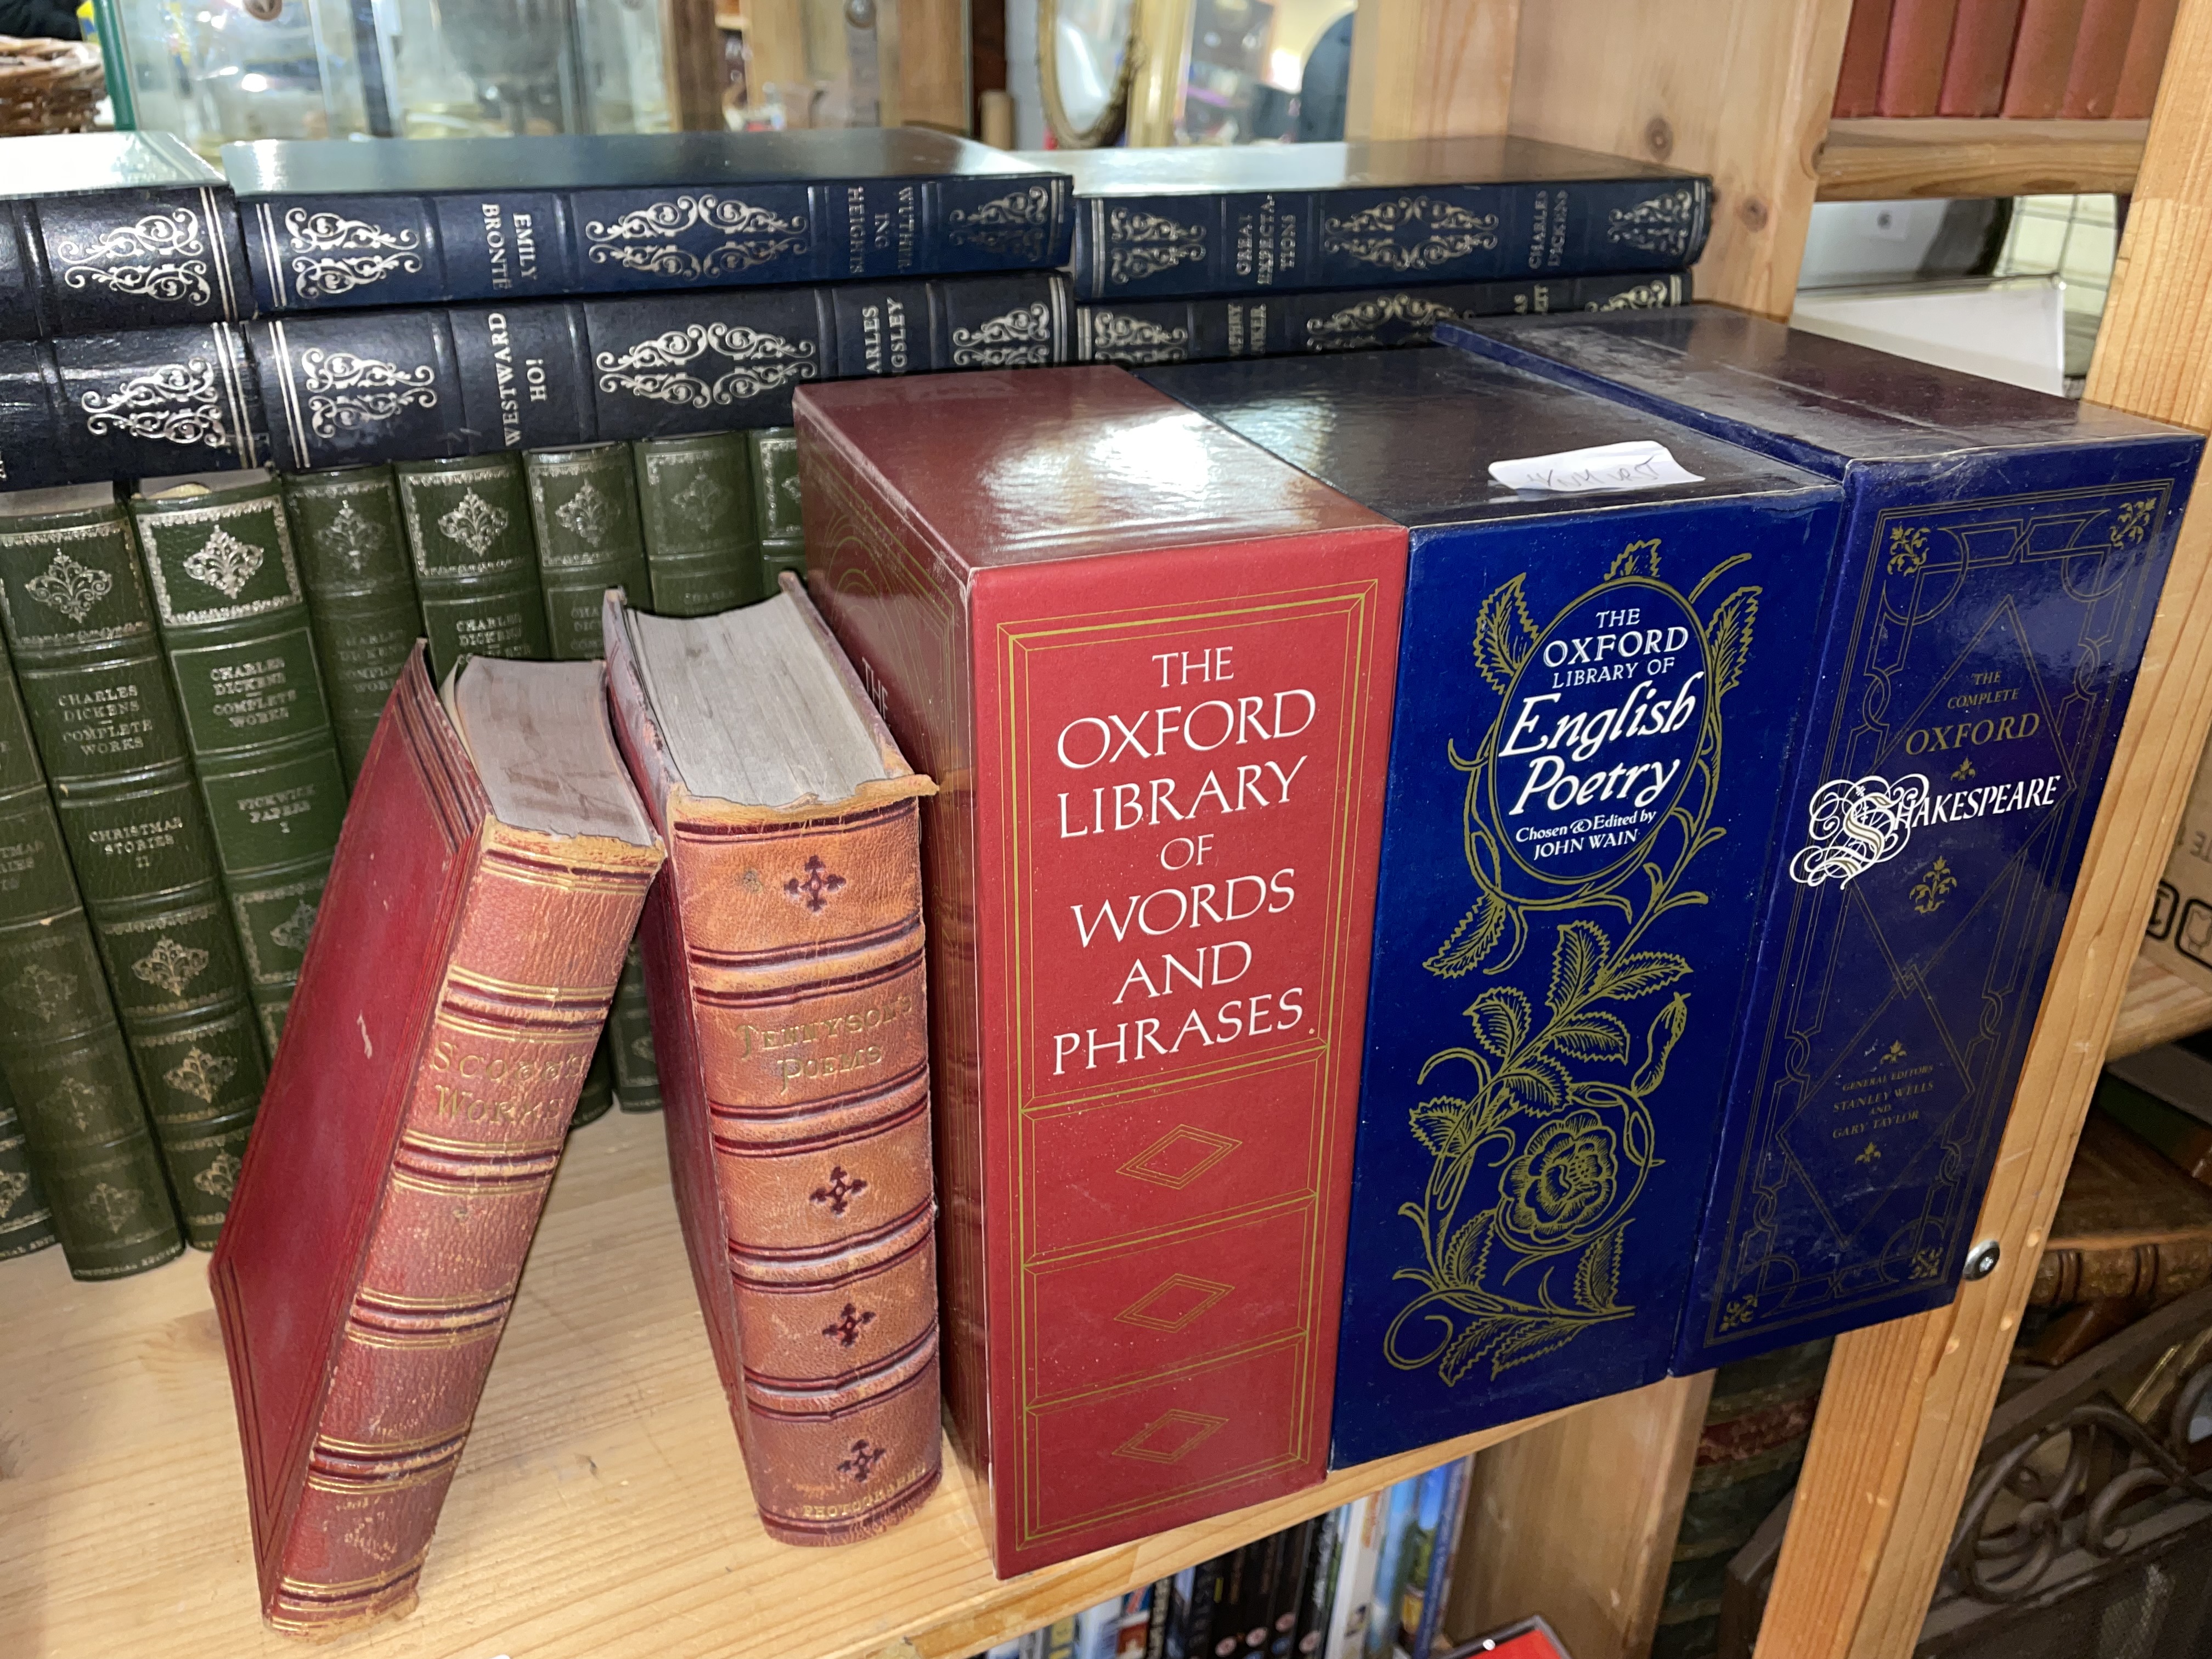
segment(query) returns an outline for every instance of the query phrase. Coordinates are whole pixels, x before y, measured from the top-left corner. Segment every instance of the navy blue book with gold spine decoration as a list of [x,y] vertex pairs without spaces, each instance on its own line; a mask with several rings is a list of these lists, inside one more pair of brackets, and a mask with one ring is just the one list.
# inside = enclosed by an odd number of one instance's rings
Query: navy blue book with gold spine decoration
[[774,284],[1047,269],[1066,263],[1073,227],[1068,180],[1054,168],[1024,164],[988,147],[927,129],[895,128],[775,132],[479,137],[425,143],[272,140],[226,145],[223,164],[238,194],[256,295],[264,312],[292,312],[476,300],[517,301],[584,294]]
[[1744,1036],[1674,1368],[1682,1373],[1948,1303],[1956,1291],[2202,447],[2198,436],[2149,421],[1893,357],[1731,312],[1698,307],[1670,316],[1495,325],[1451,337],[1486,357],[1520,365],[1790,460],[1841,483],[1846,503],[1831,617],[1817,642],[1820,684],[1784,800],[1788,830],[1741,1021]]
[[260,465],[269,459],[258,379],[240,325],[212,322],[151,329],[102,331],[50,340],[0,341],[0,489],[12,490]]
[[[1668,1370],[1722,1115],[1729,1049],[1810,672],[1802,646],[1819,619],[1841,496],[1834,483],[1689,429],[1455,351],[1422,349],[1146,369],[1144,379],[1409,529],[1411,544],[1383,830],[1330,1462],[1340,1468],[1660,1378]],[[1527,492],[1492,483],[1489,465],[1618,443],[1663,445],[1681,480],[1597,494]]]
[[1679,269],[1696,263],[1708,232],[1711,189],[1707,178],[1636,161],[1519,137],[1459,137],[1352,143],[1056,151],[1024,158],[1072,173],[1077,201],[1072,271],[1084,301],[1238,294],[1255,290],[1360,288],[1407,283],[1458,283]]
[[164,132],[41,134],[0,139],[0,205],[8,222],[0,238],[0,341],[236,320],[252,313],[252,293],[231,191],[221,174],[180,140]]

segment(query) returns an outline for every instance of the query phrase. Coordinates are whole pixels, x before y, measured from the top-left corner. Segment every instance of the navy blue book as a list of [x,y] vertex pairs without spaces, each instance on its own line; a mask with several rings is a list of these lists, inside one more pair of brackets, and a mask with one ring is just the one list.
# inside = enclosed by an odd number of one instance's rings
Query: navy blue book
[[901,128],[729,133],[482,137],[435,142],[275,140],[226,145],[222,158],[243,213],[255,292],[264,312],[292,311],[1046,269],[1066,263],[1073,227],[1068,180],[1059,172],[942,132]]
[[217,322],[145,330],[102,332],[47,341],[0,342],[0,489],[10,490],[233,469],[267,463],[268,441],[258,386],[240,328]]
[[968,368],[1038,366],[1066,361],[1069,304],[1064,276],[1038,274],[828,285],[266,319],[250,325],[251,345],[271,426],[275,465],[291,471],[790,425],[793,389],[805,381]]
[[1714,307],[1676,313],[1450,331],[1470,352],[1521,365],[1801,465],[1842,484],[1846,504],[1830,620],[1806,645],[1819,659],[1819,687],[1784,800],[1788,830],[1741,1019],[1744,1036],[1674,1368],[1687,1372],[1948,1303],[1956,1290],[2203,444],[2197,435],[2148,421],[1894,357]]
[[[1410,553],[1382,838],[1330,1461],[1341,1468],[1660,1378],[1669,1363],[1722,1116],[1728,1055],[1796,733],[1812,684],[1803,643],[1817,625],[1841,495],[1835,484],[1695,431],[1456,351],[1416,349],[1146,369],[1151,383],[1410,530]],[[1521,493],[1491,483],[1489,464],[1639,440],[1661,443],[1695,481],[1593,495]]]
[[1387,348],[1430,343],[1437,323],[1482,317],[1675,306],[1690,302],[1692,274],[1678,272],[1403,286],[1362,290],[1272,291],[1258,295],[1079,305],[1075,310],[1074,360],[1129,366]]
[[107,132],[0,137],[0,204],[9,222],[0,238],[0,340],[33,340],[46,337],[238,319],[252,309],[234,204],[222,175],[179,140],[160,132]]
[[1669,270],[1696,263],[1709,229],[1710,180],[1652,164],[1516,137],[1464,137],[1363,143],[1057,151],[1022,158],[1072,173],[1078,204],[1072,267],[1080,300],[1091,301],[1237,294],[1269,289],[1369,288],[1389,283],[1483,282],[1538,276]]

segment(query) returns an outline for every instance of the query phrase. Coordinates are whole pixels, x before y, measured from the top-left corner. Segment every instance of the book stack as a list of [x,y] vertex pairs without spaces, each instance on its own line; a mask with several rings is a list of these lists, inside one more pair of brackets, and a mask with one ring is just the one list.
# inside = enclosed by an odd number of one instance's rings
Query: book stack
[[1472,1458],[1447,1464],[992,1648],[981,1659],[1421,1659],[1449,1645],[1444,1621],[1466,1511]]
[[1836,117],[1996,117],[2019,118],[2143,118],[2151,114],[2179,0],[1854,0],[1832,112]]

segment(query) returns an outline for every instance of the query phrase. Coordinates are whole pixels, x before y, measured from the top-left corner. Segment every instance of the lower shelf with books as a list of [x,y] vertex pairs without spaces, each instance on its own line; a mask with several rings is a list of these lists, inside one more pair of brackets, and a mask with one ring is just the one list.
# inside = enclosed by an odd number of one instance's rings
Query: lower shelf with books
[[[576,1132],[554,1185],[514,1312],[437,1530],[415,1613],[345,1639],[333,1650],[386,1659],[477,1659],[502,1651],[547,1659],[956,1659],[1521,1431],[1537,1419],[1358,1467],[1291,1496],[1003,1582],[994,1579],[981,1520],[947,1449],[945,1485],[917,1515],[884,1536],[837,1549],[798,1549],[769,1540],[757,1522],[682,1253],[659,1120],[617,1113]],[[0,1282],[0,1324],[14,1361],[0,1370],[0,1654],[131,1653],[146,1659],[240,1659],[309,1651],[260,1622],[236,1429],[204,1255],[106,1285],[76,1284],[54,1250],[13,1265]]]

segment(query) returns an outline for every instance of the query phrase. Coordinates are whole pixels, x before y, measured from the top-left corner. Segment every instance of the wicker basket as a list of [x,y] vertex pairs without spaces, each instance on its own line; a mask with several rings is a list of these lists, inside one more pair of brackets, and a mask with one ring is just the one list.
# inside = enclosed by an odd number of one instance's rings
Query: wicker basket
[[93,128],[95,108],[106,92],[99,47],[90,42],[0,36],[0,134],[11,135],[87,131]]

